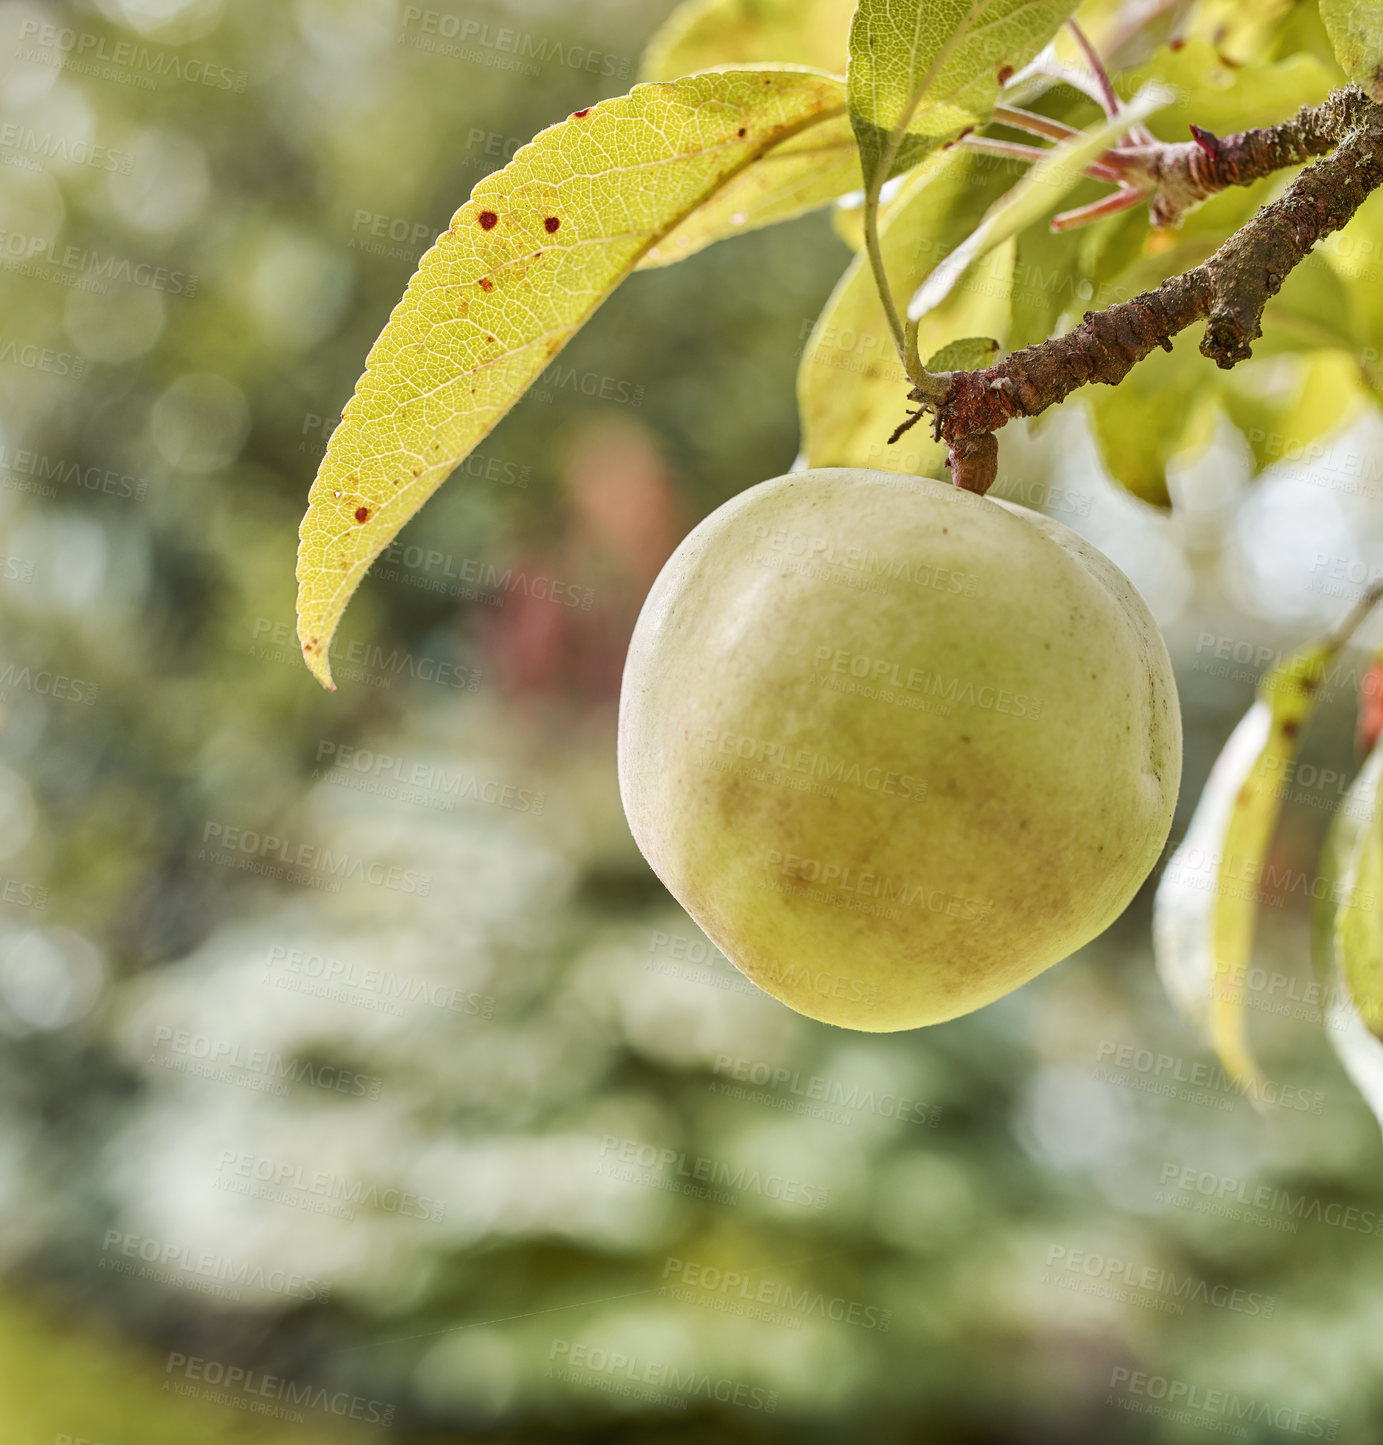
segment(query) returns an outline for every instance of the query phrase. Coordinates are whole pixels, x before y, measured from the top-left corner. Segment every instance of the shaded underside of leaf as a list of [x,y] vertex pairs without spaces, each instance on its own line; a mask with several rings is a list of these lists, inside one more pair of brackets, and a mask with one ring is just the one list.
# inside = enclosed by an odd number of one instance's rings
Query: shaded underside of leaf
[[1319,0],[1320,12],[1337,59],[1350,80],[1377,100],[1383,100],[1383,8],[1374,0]]
[[1216,966],[1212,943],[1220,864],[1236,800],[1271,732],[1271,707],[1261,700],[1254,703],[1236,727],[1213,765],[1184,838],[1167,864],[1156,891],[1153,915],[1154,950],[1158,973],[1171,1000],[1206,1038],[1211,1036],[1211,1004]]
[[1312,444],[1349,422],[1366,402],[1367,395],[1353,359],[1339,352],[1321,350],[1292,357],[1289,361],[1251,362],[1215,379],[1215,394],[1226,415],[1245,438],[1256,472],[1285,461],[1298,463],[1312,454]]
[[[942,476],[945,447],[930,441],[923,427],[914,428],[902,443],[887,446],[887,438],[905,414],[908,387],[865,255],[856,255],[821,314],[804,351],[797,379],[803,454],[809,466],[850,465]],[[959,149],[934,156],[901,182],[897,196],[890,202],[881,232],[881,252],[895,292],[904,296],[967,234],[988,205],[1008,187],[1019,172],[1014,163]],[[1004,338],[1013,258],[997,258],[973,287],[960,287],[950,304],[922,323],[918,344],[925,355],[957,337],[981,332]]]
[[843,116],[844,88],[837,78],[810,71],[783,69],[702,74],[673,83],[640,85],[631,94],[602,102],[548,129],[519,151],[503,170],[483,179],[426,256],[376,342],[319,469],[300,531],[298,616],[303,655],[318,679],[330,687],[329,645],[347,601],[372,561],[452,470],[490,431],[621,280],[658,244],[769,152]]
[[1323,860],[1322,878],[1326,886],[1317,913],[1314,941],[1317,949],[1317,971],[1326,987],[1325,1029],[1344,1068],[1383,1124],[1383,913],[1383,819],[1380,815],[1380,786],[1383,782],[1383,747],[1375,745],[1333,821]]
[[1124,106],[1118,117],[1106,120],[1051,150],[986,214],[970,236],[917,288],[908,309],[909,320],[918,320],[941,303],[966,269],[992,248],[1055,210],[1058,203],[1084,179],[1084,169],[1133,123],[1155,112],[1167,100],[1167,90],[1149,85]]
[[859,0],[850,34],[849,99],[867,187],[883,166],[891,172],[910,167],[946,141],[988,118],[1005,81],[1041,51],[1076,6],[1066,0],[885,0]]
[[1085,405],[1102,463],[1112,479],[1125,490],[1150,505],[1167,511],[1171,506],[1166,467],[1172,457],[1188,447],[1194,438],[1206,438],[1206,409],[1199,404],[1216,390],[1217,374],[1206,375],[1207,368],[1192,331],[1178,336],[1170,353],[1158,349],[1131,370],[1119,387],[1097,385],[1086,389]]
[[1256,702],[1235,730],[1213,768],[1186,836],[1164,872],[1154,903],[1154,939],[1158,970],[1172,999],[1205,1034],[1230,1076],[1255,1100],[1263,1098],[1264,1082],[1247,1045],[1244,1023],[1244,989],[1259,904],[1264,865],[1281,806],[1283,788],[1316,698],[1324,666],[1339,645],[1334,643],[1305,648],[1262,679]]
[[1376,759],[1381,756],[1376,746],[1341,811],[1352,814],[1349,851],[1343,855],[1337,889],[1338,904],[1334,924],[1335,955],[1341,980],[1362,1020],[1374,1035],[1383,1038],[1383,906],[1383,820],[1379,783],[1383,768]]
[[744,67],[783,62],[839,73],[845,71],[850,24],[856,0],[689,0],[676,9],[648,44],[641,66],[642,80],[673,80],[696,71],[729,64]]

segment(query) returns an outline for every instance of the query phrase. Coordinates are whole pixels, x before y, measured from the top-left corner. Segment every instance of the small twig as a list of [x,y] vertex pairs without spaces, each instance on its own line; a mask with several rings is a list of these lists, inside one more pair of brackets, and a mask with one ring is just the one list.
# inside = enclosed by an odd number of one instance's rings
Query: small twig
[[1097,52],[1075,19],[1066,21],[1068,28],[1080,49],[1095,79],[1100,101],[1108,118],[1114,118],[1119,114],[1120,104],[1112,83]]
[[1059,142],[1072,139],[1080,133],[1077,129],[1057,120],[1016,107],[1000,105],[994,108],[991,119],[996,122]]
[[1082,226],[1110,215],[1117,214],[1141,204],[1145,198],[1145,192],[1133,187],[1123,186],[1118,190],[1088,204],[1056,214],[1050,222],[1050,230],[1060,232]]
[[962,137],[955,143],[962,148],[974,150],[1028,162],[1038,161],[1048,154],[1047,150],[1041,147],[1019,142],[1009,141],[997,138],[969,134]]
[[[1120,187],[1115,194],[1057,215],[1050,226],[1059,233],[1128,210],[1147,198],[1150,222],[1155,229],[1179,225],[1185,214],[1210,196],[1231,185],[1247,185],[1278,169],[1326,153],[1335,143],[1335,136],[1320,128],[1302,124],[1304,112],[1292,121],[1223,138],[1194,125],[1190,142],[1162,142],[1139,123],[1130,126],[1111,147],[1084,167],[1084,175]],[[1120,115],[1121,105],[1101,58],[1077,21],[1066,22],[1088,65],[1090,92],[1110,118]],[[1068,125],[1014,106],[997,106],[990,120],[1060,144],[1080,134]],[[1028,143],[966,133],[954,143],[971,150],[1032,164],[1050,152]],[[1057,73],[1049,66],[1044,73]]]
[[898,425],[888,439],[890,445],[895,443],[924,417],[928,414],[925,408],[919,408],[908,413],[904,421]]
[[[1120,110],[1120,102],[1106,68],[1098,52],[1076,20],[1073,18],[1067,21],[1067,26],[1081,51],[1094,77],[1099,90],[1100,101],[1109,117],[1117,116]],[[1132,126],[1124,139],[1116,142],[1116,146],[1155,143],[1155,138],[1140,121]]]
[[[959,139],[956,143],[962,148],[1030,163],[1039,161],[1051,153],[1049,149],[995,138],[970,134]],[[1099,161],[1094,161],[1085,166],[1085,174],[1094,179],[1117,183],[1123,178],[1121,172]]]
[[1155,227],[1177,226],[1185,213],[1211,195],[1230,186],[1247,186],[1284,167],[1299,164],[1330,151],[1340,139],[1327,114],[1330,98],[1322,106],[1302,109],[1294,119],[1279,124],[1222,138],[1193,125],[1191,142],[1157,146],[1148,161],[1148,172],[1157,192],[1150,206],[1150,219]]
[[1225,370],[1250,356],[1266,305],[1291,271],[1322,238],[1345,225],[1370,193],[1383,185],[1383,108],[1354,87],[1345,87],[1316,107],[1304,107],[1293,121],[1206,146],[1198,141],[1207,169],[1191,172],[1196,183],[1240,184],[1333,147],[1334,152],[1300,173],[1278,200],[1264,207],[1205,262],[1153,289],[1085,317],[1071,332],[1013,353],[990,368],[944,374],[941,399],[915,389],[909,396],[935,415],[934,434],[949,445],[953,482],[969,491],[986,492],[997,474],[997,445],[992,434],[1015,417],[1034,416],[1088,383],[1117,385],[1134,365],[1158,346],[1171,350],[1171,337],[1200,320],[1207,322],[1200,352]]

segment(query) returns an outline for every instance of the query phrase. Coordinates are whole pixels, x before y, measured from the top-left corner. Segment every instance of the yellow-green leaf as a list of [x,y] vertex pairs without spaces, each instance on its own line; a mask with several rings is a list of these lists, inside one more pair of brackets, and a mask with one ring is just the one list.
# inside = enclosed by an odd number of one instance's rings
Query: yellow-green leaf
[[1374,746],[1332,824],[1323,858],[1322,877],[1329,886],[1322,895],[1316,917],[1317,962],[1326,994],[1325,1026],[1328,1038],[1348,1073],[1378,1118],[1383,1122],[1383,911],[1383,746]]
[[1303,105],[1321,103],[1339,81],[1332,66],[1308,52],[1295,49],[1279,58],[1230,63],[1224,50],[1209,34],[1188,37],[1178,48],[1160,47],[1120,82],[1133,91],[1145,84],[1159,81],[1170,88],[1173,96],[1150,129],[1171,141],[1185,141],[1193,123],[1220,136],[1289,119]]
[[1192,34],[1208,38],[1218,46],[1232,64],[1246,64],[1269,57],[1279,39],[1281,30],[1294,11],[1300,8],[1299,0],[1204,0],[1194,10],[1190,18]]
[[851,116],[859,143],[867,189],[895,170],[907,168],[965,129],[988,120],[1003,84],[1042,49],[1074,10],[1073,0],[860,0],[851,29],[848,83]]
[[1112,479],[1132,495],[1154,507],[1168,509],[1171,505],[1166,473],[1169,459],[1186,448],[1203,414],[1197,403],[1216,383],[1216,375],[1207,376],[1204,358],[1199,355],[1195,335],[1187,330],[1176,339],[1172,353],[1158,349],[1131,370],[1119,386],[1096,385],[1086,389],[1085,405],[1102,463]]
[[753,66],[780,61],[844,74],[848,49],[848,34],[856,0],[688,0],[673,11],[646,47],[640,74],[645,80],[672,80],[691,73],[722,65]]
[[1150,85],[1138,93],[1115,118],[1108,119],[1053,149],[987,212],[972,234],[939,265],[918,288],[908,308],[909,320],[918,320],[943,301],[964,271],[985,253],[1050,212],[1084,177],[1084,169],[1131,125],[1156,111],[1170,95],[1165,89]]
[[1000,349],[1000,342],[990,337],[967,337],[946,344],[934,353],[926,363],[926,370],[936,373],[947,371],[973,370],[987,367],[992,364]]
[[833,229],[839,238],[853,251],[859,251],[865,246],[863,192],[856,192],[839,200],[832,210],[831,219]]
[[1260,681],[1257,699],[1232,735],[1213,768],[1186,834],[1163,874],[1154,901],[1154,943],[1158,970],[1170,997],[1207,1037],[1228,1074],[1255,1100],[1262,1097],[1263,1080],[1247,1044],[1244,1021],[1244,993],[1265,860],[1280,810],[1283,787],[1314,704],[1325,667],[1344,640],[1337,637],[1299,651]]
[[1356,356],[1362,378],[1376,396],[1383,398],[1383,367],[1380,363],[1378,337],[1383,334],[1383,266],[1378,248],[1378,237],[1383,231],[1383,189],[1368,196],[1348,225],[1319,244],[1312,256],[1323,256],[1332,269],[1346,283],[1349,308],[1359,335],[1367,344]]
[[1349,285],[1321,256],[1310,255],[1287,275],[1279,292],[1268,303],[1263,320],[1263,335],[1254,342],[1254,355],[1265,357],[1292,351],[1311,351],[1324,347],[1336,347],[1351,355],[1358,355],[1373,338],[1360,330],[1358,313],[1352,305]]
[[[865,230],[864,223],[866,200],[863,190],[857,190],[839,197],[832,211],[832,226],[836,233],[852,251],[860,251],[865,245]],[[887,183],[883,189],[878,209],[878,224],[882,227],[893,200],[907,178],[900,176]]]
[[1377,100],[1383,100],[1383,9],[1376,0],[1320,0],[1320,12],[1337,59],[1350,80]]
[[1365,402],[1366,392],[1354,359],[1338,351],[1323,350],[1272,362],[1250,363],[1215,378],[1216,392],[1229,418],[1246,438],[1257,471],[1280,462],[1299,465],[1325,453],[1326,445],[1322,438],[1347,423]]
[[639,270],[663,266],[682,260],[715,241],[784,221],[831,203],[862,186],[859,158],[847,115],[842,114],[774,147],[756,164],[743,171],[650,250],[639,263]]
[[304,656],[317,678],[330,687],[329,645],[348,599],[372,561],[462,459],[484,438],[622,279],[694,213],[774,150],[842,117],[843,84],[833,76],[785,69],[707,73],[669,84],[649,84],[585,110],[541,133],[501,171],[482,180],[428,253],[375,345],[320,466],[300,531],[298,618]]
[[[803,456],[810,466],[852,465],[941,476],[946,448],[930,441],[928,430],[918,425],[898,445],[887,446],[888,436],[905,415],[908,386],[865,254],[856,254],[822,312],[805,349],[797,377]],[[879,238],[885,267],[896,295],[905,296],[972,228],[987,205],[1013,181],[1013,164],[959,149],[935,156],[905,178],[884,216]],[[1012,258],[997,257],[979,285],[959,288],[949,304],[924,321],[919,331],[919,346],[925,355],[962,336],[985,333],[1004,337]]]
[[1383,1038],[1383,910],[1383,818],[1380,814],[1379,778],[1383,773],[1372,759],[1361,774],[1358,803],[1365,815],[1358,821],[1354,847],[1344,859],[1338,887],[1339,899],[1334,928],[1335,948],[1341,974],[1353,1003],[1373,1033]]

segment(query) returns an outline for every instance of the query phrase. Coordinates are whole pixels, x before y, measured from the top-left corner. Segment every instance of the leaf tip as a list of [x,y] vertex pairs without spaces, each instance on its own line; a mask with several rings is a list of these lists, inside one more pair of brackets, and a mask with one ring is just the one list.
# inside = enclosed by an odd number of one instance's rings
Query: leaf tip
[[306,618],[299,617],[299,638],[304,662],[313,675],[327,691],[334,692],[336,688],[331,673],[327,644],[319,637],[308,633]]

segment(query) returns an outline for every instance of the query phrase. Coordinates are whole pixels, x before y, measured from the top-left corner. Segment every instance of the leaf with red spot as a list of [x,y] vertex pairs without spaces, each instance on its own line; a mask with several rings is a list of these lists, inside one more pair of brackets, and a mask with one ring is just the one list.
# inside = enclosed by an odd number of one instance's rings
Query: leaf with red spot
[[910,168],[970,127],[989,119],[1007,72],[1032,60],[1052,38],[1076,6],[1072,0],[902,0],[859,0],[852,22],[848,71],[850,111],[862,158],[866,189],[874,194],[884,178]]
[[[428,253],[375,345],[320,466],[300,530],[298,619],[304,656],[317,678],[331,687],[329,646],[348,600],[370,564],[460,461],[486,436],[623,278],[756,170],[783,176],[797,198],[812,139],[844,123],[844,82],[813,70],[780,68],[700,74],[669,84],[645,84],[550,127],[518,152],[504,169],[482,180]],[[770,161],[785,150],[796,158],[775,172]]]
[[[785,221],[827,206],[862,186],[858,151],[847,115],[843,114],[775,146],[759,163],[747,169],[678,226],[639,262],[640,270],[682,261],[711,243]],[[757,144],[755,128],[745,126],[736,131],[737,142],[747,147]]]

